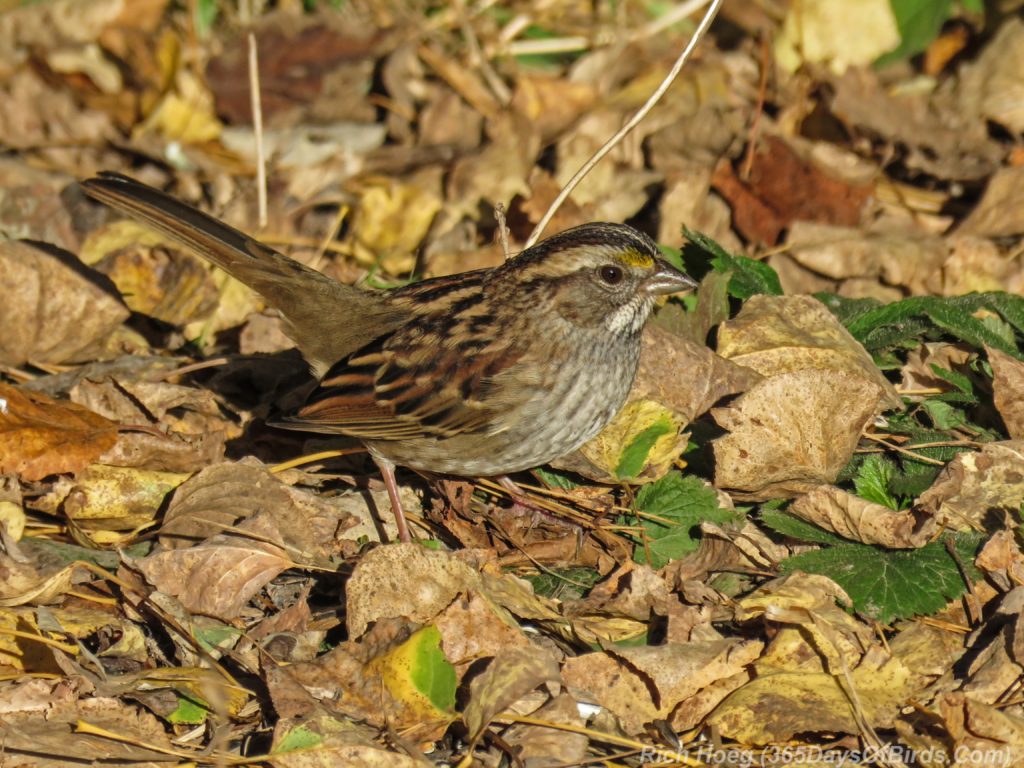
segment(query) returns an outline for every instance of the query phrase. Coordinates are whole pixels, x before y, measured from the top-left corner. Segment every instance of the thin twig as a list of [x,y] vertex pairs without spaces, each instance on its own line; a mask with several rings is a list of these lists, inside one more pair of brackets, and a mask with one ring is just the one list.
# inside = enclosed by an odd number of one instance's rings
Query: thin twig
[[254,33],[250,31],[248,35],[248,58],[251,104],[256,150],[257,177],[258,213],[258,225],[261,230],[267,226],[268,218],[266,166],[263,135],[262,112],[258,63],[257,43]]
[[536,226],[525,244],[526,249],[536,243],[556,212],[584,177],[629,133],[640,123],[660,100],[676,78],[696,47],[699,41],[703,38],[719,10],[722,0],[712,0],[709,7],[690,40],[663,81],[647,101],[620,130],[601,146],[570,180],[561,191]]
[[862,432],[862,436],[880,444],[891,450],[901,453],[921,462],[941,466],[945,466],[946,462],[938,460],[919,454],[871,434],[866,432]]

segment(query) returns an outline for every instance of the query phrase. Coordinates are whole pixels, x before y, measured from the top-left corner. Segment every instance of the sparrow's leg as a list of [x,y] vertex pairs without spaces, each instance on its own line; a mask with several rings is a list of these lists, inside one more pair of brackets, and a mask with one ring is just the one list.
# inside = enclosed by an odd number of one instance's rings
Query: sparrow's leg
[[381,473],[385,484],[398,530],[399,541],[409,543],[411,539],[401,502],[395,476],[395,464],[381,457],[374,455],[372,456]]

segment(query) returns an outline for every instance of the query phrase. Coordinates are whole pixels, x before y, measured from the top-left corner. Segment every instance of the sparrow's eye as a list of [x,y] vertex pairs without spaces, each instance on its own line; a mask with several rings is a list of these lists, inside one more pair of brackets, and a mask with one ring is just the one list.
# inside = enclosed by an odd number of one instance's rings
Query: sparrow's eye
[[615,285],[620,283],[625,275],[621,267],[610,265],[605,265],[599,268],[599,272],[600,278],[606,283],[610,285]]

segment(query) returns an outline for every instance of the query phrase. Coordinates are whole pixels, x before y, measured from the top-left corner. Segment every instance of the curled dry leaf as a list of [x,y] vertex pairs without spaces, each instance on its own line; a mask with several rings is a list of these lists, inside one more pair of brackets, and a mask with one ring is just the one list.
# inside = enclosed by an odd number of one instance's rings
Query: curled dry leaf
[[937,528],[936,519],[922,509],[895,510],[866,500],[833,486],[829,485],[815,488],[793,502],[788,509],[790,513],[846,538],[866,544],[882,546],[888,548],[918,548],[932,540]]
[[123,220],[113,222],[92,232],[82,246],[81,259],[110,278],[124,297],[129,309],[173,325],[182,325],[210,314],[216,306],[219,292],[209,269],[203,261],[153,230],[133,221]]
[[944,467],[931,487],[918,498],[918,506],[937,517],[938,525],[956,530],[983,530],[1001,524],[1005,515],[1017,515],[1024,500],[1024,440],[1013,440],[984,444],[980,451],[960,453]]
[[558,664],[551,652],[539,646],[510,648],[498,654],[484,671],[470,682],[470,699],[463,712],[463,717],[470,739],[476,739],[491,720],[542,684],[560,681]]
[[4,275],[5,299],[0,305],[0,363],[19,367],[28,361],[55,364],[88,359],[98,352],[102,343],[129,315],[129,311],[117,296],[117,291],[105,276],[86,267],[69,254],[55,250],[51,252],[20,242],[4,241],[0,243],[0,274]]
[[987,573],[989,578],[993,580],[1000,589],[1008,590],[1015,584],[1024,584],[1024,555],[1018,547],[1013,531],[1004,529],[995,533],[983,546],[976,559],[977,566]]
[[587,691],[597,702],[611,711],[628,733],[636,733],[653,720],[668,718],[679,704],[717,681],[739,673],[760,655],[764,643],[731,638],[676,644],[618,649],[614,651],[590,653],[567,659],[563,666],[562,677],[566,684]]
[[114,448],[102,456],[103,463],[125,467],[143,467],[149,470],[172,472],[194,472],[222,459],[226,439],[239,436],[240,428],[223,415],[211,391],[163,382],[136,381],[137,373],[132,372],[116,379],[102,373],[94,378],[83,378],[70,389],[69,396],[73,401],[128,426],[150,425],[160,430],[130,431],[123,433]]
[[1024,439],[1024,362],[992,347],[986,347],[986,352],[993,371],[993,395],[995,404],[1011,438],[1019,440]]
[[716,402],[724,397],[745,391],[762,379],[762,375],[742,362],[729,360],[706,347],[657,326],[648,325],[643,332],[640,362],[630,398],[650,398],[669,407],[684,417],[688,423],[705,412]]
[[68,565],[58,569],[51,564],[23,562],[17,561],[7,554],[1,554],[0,560],[0,607],[9,607],[25,605],[45,605],[62,601],[76,580],[76,573],[79,569],[74,565]]
[[877,410],[883,389],[857,374],[845,371],[806,369],[774,376],[756,385],[728,407],[711,410],[713,417],[729,434],[714,441],[715,468],[715,487],[728,489],[734,497],[757,500],[796,496],[822,484],[833,482],[852,455],[862,431]]
[[82,469],[114,445],[117,440],[117,425],[103,417],[74,403],[60,402],[46,396],[0,383],[0,473],[17,473],[26,481],[39,480],[51,474],[73,473]]
[[821,302],[810,296],[779,296],[757,295],[746,302],[737,317],[720,325],[717,350],[721,356],[768,377],[783,373],[810,369],[848,372],[874,384],[881,389],[885,407],[902,409],[902,402],[891,383],[887,380],[864,349]]

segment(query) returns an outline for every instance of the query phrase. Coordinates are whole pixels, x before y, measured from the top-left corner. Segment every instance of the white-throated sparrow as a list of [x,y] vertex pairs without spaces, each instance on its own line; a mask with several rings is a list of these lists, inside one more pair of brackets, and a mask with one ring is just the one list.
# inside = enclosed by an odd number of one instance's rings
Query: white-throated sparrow
[[693,288],[693,279],[661,260],[654,241],[628,226],[602,223],[581,225],[545,240],[497,267],[437,278],[384,292],[366,291],[334,281],[167,194],[118,174],[106,173],[82,183],[87,194],[179,241],[261,294],[286,320],[288,332],[321,381],[305,405],[288,420],[295,428],[354,436],[362,440],[383,474],[402,540],[410,540],[394,477],[395,465],[423,471],[470,476],[500,476],[541,465],[574,450],[601,430],[623,405],[637,370],[641,332],[657,296]]

